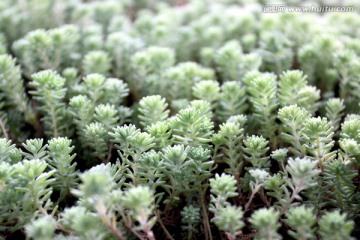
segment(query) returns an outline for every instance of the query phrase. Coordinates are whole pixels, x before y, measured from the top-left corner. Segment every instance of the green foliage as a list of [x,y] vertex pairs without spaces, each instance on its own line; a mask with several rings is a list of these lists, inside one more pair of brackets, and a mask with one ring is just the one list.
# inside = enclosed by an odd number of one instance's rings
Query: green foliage
[[14,108],[18,111],[24,114],[25,120],[31,124],[36,124],[36,118],[35,113],[32,109],[28,98],[25,91],[23,79],[22,81],[21,76],[21,72],[20,67],[16,65],[15,59],[8,55],[0,55],[0,83],[1,89],[0,93],[4,94],[4,105],[8,107]]
[[167,79],[167,85],[168,89],[166,89],[165,95],[167,98],[172,100],[177,99],[186,98],[190,99],[192,94],[192,88],[194,84],[200,81],[205,80],[210,80],[214,79],[214,71],[211,69],[203,67],[193,62],[185,62],[177,65],[168,69],[165,74],[165,78]]
[[320,220],[319,223],[319,232],[320,236],[324,239],[353,239],[350,234],[354,226],[353,222],[346,219],[346,214],[342,214],[338,211],[333,211],[335,212],[329,212],[323,215]]
[[339,208],[340,210],[349,212],[349,214],[356,214],[357,210],[354,203],[355,199],[355,194],[356,186],[353,184],[352,179],[357,176],[356,171],[352,170],[349,165],[344,163],[341,159],[337,159],[326,163],[324,169],[324,185],[329,198],[329,203]]
[[284,71],[290,69],[292,66],[293,53],[291,50],[292,45],[291,41],[282,34],[278,32],[265,32],[260,36],[259,45],[259,54],[262,58],[263,64],[262,68],[267,71],[270,71],[279,74]]
[[340,88],[340,97],[350,102],[350,104],[353,100],[358,98],[356,92],[359,87],[358,77],[360,73],[358,70],[359,63],[359,59],[355,52],[349,49],[343,49],[335,53],[334,60],[334,67],[336,70],[339,78]]
[[182,229],[188,233],[188,239],[191,239],[193,234],[198,232],[197,227],[200,221],[201,216],[200,215],[200,209],[190,205],[190,206],[183,207],[185,208],[181,211],[181,215],[182,219],[181,218],[182,224],[183,224]]
[[[210,180],[211,193],[217,198],[216,201],[215,208],[218,208],[222,206],[226,206],[228,204],[226,201],[228,198],[237,196],[238,195],[236,191],[236,181],[233,176],[225,174],[222,174],[220,177],[217,173],[214,178]],[[213,198],[212,196],[212,200],[215,200],[214,196]]]
[[108,104],[99,104],[99,105],[95,107],[94,114],[95,121],[101,123],[107,131],[109,131],[116,126],[116,125],[119,120],[118,116],[117,115],[118,113],[115,107],[115,106]]
[[119,105],[124,103],[124,98],[128,97],[129,91],[127,84],[121,80],[120,80],[116,78],[108,78],[105,82],[103,86],[104,90],[103,103],[107,103],[115,105],[117,107]]
[[154,95],[156,96],[148,96],[141,99],[139,103],[139,110],[140,116],[139,114],[140,123],[143,127],[148,126],[152,124],[154,124],[159,121],[163,121],[167,119],[169,114],[169,110],[167,110],[168,104],[167,104],[165,99],[158,95]]
[[[135,177],[140,184],[149,186],[155,192],[157,187],[165,186],[165,176],[164,172],[165,168],[161,153],[152,150],[142,154],[137,166],[137,171]],[[155,195],[157,203],[162,197],[163,193],[159,193]]]
[[171,126],[173,130],[173,137],[175,143],[184,144],[195,147],[200,146],[207,147],[209,142],[211,141],[211,136],[213,132],[213,124],[208,117],[204,116],[199,110],[192,107],[187,108],[182,110],[171,120]]
[[216,68],[220,75],[223,82],[230,81],[242,81],[247,72],[258,70],[261,64],[261,59],[258,55],[254,54],[243,54],[239,42],[233,40],[224,44],[223,46],[216,51],[214,58]]
[[310,115],[306,110],[296,106],[297,105],[291,105],[281,108],[278,113],[278,117],[282,123],[282,128],[281,137],[283,141],[293,146],[289,148],[290,152],[291,152],[297,156],[305,156],[305,149],[302,143],[302,139],[304,124],[307,119],[309,119]]
[[141,38],[134,37],[124,32],[115,32],[109,34],[106,41],[105,46],[108,53],[111,57],[113,61],[113,65],[114,75],[117,77],[121,77],[125,76],[130,73],[131,69],[130,60],[132,55],[143,47],[144,44]]
[[25,74],[29,76],[38,71],[46,69],[57,69],[61,70],[65,67],[70,66],[74,64],[77,65],[81,53],[79,46],[80,42],[85,42],[88,37],[86,36],[81,41],[81,37],[80,29],[76,26],[68,25],[49,30],[37,29],[28,33],[22,38],[14,42],[12,47],[15,53],[19,58],[20,62],[24,67]]
[[147,187],[137,186],[139,187],[134,187],[129,189],[124,195],[122,199],[122,203],[123,207],[129,211],[127,214],[136,221],[137,221],[139,225],[135,227],[144,230],[149,237],[153,237],[153,234],[150,229],[152,228],[156,221],[156,217],[151,217],[152,212],[154,207],[153,203],[154,199],[152,191]]
[[194,97],[197,97],[195,98],[200,99],[208,101],[212,105],[218,100],[219,96],[220,89],[219,84],[217,81],[207,80],[203,80],[205,81],[200,81],[194,84],[193,88],[192,89]]
[[105,95],[103,87],[105,83],[106,79],[103,75],[95,73],[91,74],[87,74],[83,79],[83,87],[85,91],[88,96],[92,101],[95,104],[101,103],[104,96]]
[[108,75],[108,73],[111,68],[111,61],[107,53],[102,51],[93,51],[89,52],[85,55],[82,63],[82,67],[85,74],[97,73],[99,74]]
[[23,148],[28,151],[26,152],[22,152],[22,154],[26,159],[31,160],[36,159],[45,160],[48,158],[46,150],[48,145],[43,143],[43,139],[28,139],[30,140],[26,140],[26,142],[22,144]]
[[119,150],[118,152],[123,161],[127,160],[130,155],[134,161],[138,161],[142,153],[145,152],[154,146],[154,138],[150,135],[148,133],[142,132],[133,125],[129,124],[131,125],[126,125],[121,127],[119,126],[113,129],[109,134],[111,136],[112,140],[115,144],[115,145]]
[[156,144],[154,148],[158,150],[161,150],[162,148],[172,144],[172,142],[173,142],[171,138],[172,134],[172,129],[170,126],[170,125],[169,121],[161,121],[148,126],[147,130],[150,135],[154,137],[155,144]]
[[344,164],[348,164],[348,162],[351,162],[357,166],[359,165],[358,155],[360,154],[358,146],[359,144],[353,139],[342,139],[338,141],[341,149],[339,152],[339,157],[343,159]]
[[313,87],[308,85],[306,78],[301,71],[295,70],[291,71],[287,71],[280,75],[279,88],[279,92],[278,96],[281,106],[293,105],[295,104],[302,108],[306,109],[308,111],[313,114],[317,111],[318,105],[317,101],[318,101],[320,97],[320,91]]
[[239,184],[241,172],[244,164],[242,155],[242,151],[241,147],[243,138],[243,134],[244,130],[238,122],[232,122],[228,121],[228,122],[221,124],[220,127],[219,132],[213,135],[213,140],[212,140],[215,145],[214,153],[215,159],[221,162],[225,162],[229,168],[224,171],[232,174],[236,178]]
[[211,196],[211,202],[209,210],[214,213],[214,217],[211,221],[221,230],[225,232],[228,238],[235,239],[237,235],[241,235],[241,230],[244,226],[244,223],[242,219],[244,213],[240,207],[232,206],[227,200],[238,195],[236,191],[236,181],[234,177],[230,175],[222,174],[220,177],[217,173],[214,178],[210,180]]
[[336,73],[333,68],[334,56],[334,52],[336,52],[337,46],[337,40],[326,34],[322,34],[312,39],[309,43],[303,45],[299,50],[298,54],[301,65],[304,72],[309,78],[309,82],[316,85],[322,92],[333,91],[334,86],[336,82]]
[[286,167],[287,172],[291,175],[291,178],[295,188],[292,188],[295,190],[299,192],[307,188],[311,187],[316,186],[317,183],[314,181],[314,177],[318,175],[320,171],[316,168],[316,161],[312,161],[308,159],[301,159],[297,158],[294,160],[295,159],[290,159],[287,166]]
[[314,233],[315,229],[314,227],[317,221],[312,209],[311,208],[307,208],[303,206],[298,206],[300,207],[295,207],[290,209],[286,215],[286,223],[294,230],[289,230],[288,232],[293,238],[298,239],[315,239],[315,237]]
[[24,160],[21,162],[11,165],[7,163],[1,163],[2,180],[1,209],[2,214],[0,218],[1,225],[2,230],[14,231],[22,228],[26,224],[32,220],[34,214],[36,215],[52,209],[52,202],[49,200],[52,193],[52,188],[51,186],[55,179],[50,177],[57,171],[55,170],[45,172],[47,165],[45,161],[36,159],[34,160]]
[[273,113],[277,110],[278,105],[277,92],[277,86],[276,77],[273,75],[267,74],[262,76],[256,76],[253,79],[251,75],[247,75],[246,83],[248,86],[247,90],[250,96],[249,99],[252,106],[254,116],[257,124],[261,125],[261,129],[260,133],[266,137],[270,139],[273,144],[274,149],[276,145],[276,132],[278,127],[275,121],[277,119]]
[[6,40],[4,34],[2,34],[4,33],[0,34],[0,54],[5,54],[7,51]]
[[74,148],[71,144],[71,140],[64,138],[54,138],[49,141],[47,148],[49,150],[48,154],[49,158],[47,160],[49,164],[49,168],[56,170],[53,176],[56,179],[52,185],[55,190],[60,190],[60,198],[62,198],[73,188],[77,185],[77,180],[76,163],[73,162],[76,154],[71,154]]
[[73,190],[73,193],[83,199],[82,205],[83,205],[89,208],[93,208],[96,207],[92,204],[96,203],[97,200],[103,196],[107,196],[105,195],[112,190],[115,186],[114,176],[112,174],[110,170],[111,166],[107,165],[99,165],[92,168],[79,176],[82,183],[79,185],[77,189]]
[[44,240],[53,238],[56,228],[56,223],[54,219],[48,216],[46,216],[38,219],[34,221],[30,224],[25,227],[26,232],[28,236],[34,239]]
[[[103,232],[107,230],[102,224],[100,218],[95,215],[87,210],[83,207],[73,207],[65,210],[62,217],[63,217],[64,226],[71,230],[78,236],[83,238],[87,238],[100,239],[105,236]],[[86,228],[89,231],[85,231]],[[75,239],[78,237],[74,237]]]
[[286,212],[293,206],[295,206],[299,203],[293,201],[298,200],[302,201],[301,192],[308,189],[313,189],[318,185],[317,178],[320,172],[317,168],[317,162],[306,158],[303,159],[299,158],[294,159],[290,158],[287,163],[286,167],[283,167],[284,177],[282,177],[282,174],[276,174],[270,177],[268,177],[264,183],[264,188],[269,191],[269,195],[277,199],[278,203],[274,205],[280,209],[282,214]]
[[221,87],[221,91],[219,96],[219,100],[217,104],[216,111],[216,115],[218,122],[224,122],[231,116],[244,113],[248,108],[246,101],[246,92],[244,87],[242,87],[240,83],[236,82],[225,82]]
[[94,107],[90,99],[86,96],[82,95],[78,95],[76,96],[71,98],[69,102],[69,106],[70,106],[69,110],[72,115],[74,116],[73,119],[74,124],[76,127],[76,131],[78,135],[81,139],[83,141],[85,141],[85,129],[87,125],[88,124],[92,122],[94,117],[93,115],[94,111]]
[[146,49],[135,53],[131,58],[131,64],[132,72],[133,76],[131,76],[130,88],[137,93],[137,97],[140,98],[147,95],[155,95],[160,94],[164,96],[168,86],[166,78],[166,70],[171,67],[175,64],[175,54],[173,50],[168,48],[156,47],[150,47]]
[[281,149],[278,149],[272,152],[270,156],[271,156],[271,158],[276,160],[279,164],[282,170],[284,170],[284,163],[286,163],[288,159],[287,160],[288,149],[284,148],[279,148]]
[[[315,11],[306,14],[290,13],[267,14],[264,0],[193,0],[189,1],[167,0],[142,1],[90,0],[32,0],[20,1],[2,0],[0,7],[0,239],[149,239],[202,239],[206,240],[221,239],[354,239],[359,235],[360,197],[359,187],[360,147],[360,72],[359,15],[354,12],[330,13]],[[288,8],[303,5],[300,0],[287,1]],[[321,6],[325,3],[317,0],[313,4]],[[354,9],[358,9],[360,4],[352,2]],[[330,8],[337,5],[327,2]]]
[[202,186],[202,182],[210,176],[209,168],[210,170],[214,162],[210,160],[210,151],[201,147],[184,147],[184,145],[176,145],[172,147],[169,146],[163,149],[162,154],[164,169],[163,171],[166,177],[170,182],[169,186],[164,186],[166,190],[170,193],[168,200],[164,200],[166,204],[172,204],[178,201],[179,195],[185,192],[192,192],[196,191],[200,192],[204,186]]
[[280,226],[279,221],[278,223],[279,216],[279,212],[278,212],[271,208],[267,209],[263,208],[254,212],[251,216],[250,221],[254,228],[258,231],[256,236],[255,239],[282,239],[280,235],[276,232]]
[[106,157],[108,153],[108,131],[102,123],[96,122],[94,122],[87,125],[86,126],[84,130],[84,145],[92,149],[92,155],[102,160],[102,161],[106,161]]
[[232,237],[233,239],[237,235],[241,235],[241,230],[244,226],[244,224],[242,220],[243,214],[243,212],[240,207],[230,206],[225,206],[217,211],[215,216],[212,220],[212,221],[221,231],[225,231],[228,236],[228,238]]
[[304,124],[304,146],[307,152],[313,156],[318,162],[321,167],[325,161],[330,161],[336,157],[336,152],[331,150],[334,144],[332,138],[334,134],[333,128],[326,118],[322,118],[318,117],[318,118],[308,118]]
[[125,97],[127,97],[129,90],[126,83],[121,80],[114,78],[105,78],[102,74],[92,73],[94,74],[89,74],[84,77],[82,84],[78,87],[80,91],[83,95],[87,95],[92,101],[95,104],[103,103],[104,104],[108,103],[117,106],[123,103]]
[[360,137],[358,133],[359,133],[360,127],[360,116],[358,115],[348,115],[345,119],[341,126],[341,137],[344,139],[352,139],[358,142],[360,141]]
[[244,151],[244,159],[251,163],[253,169],[254,168],[260,168],[267,167],[268,163],[269,157],[263,157],[268,151],[269,150],[268,143],[269,143],[266,139],[261,136],[257,136],[253,135],[245,138],[244,143],[243,151]]
[[50,70],[45,70],[32,75],[33,81],[29,84],[35,89],[30,92],[39,103],[41,104],[39,108],[41,111],[43,116],[42,120],[45,127],[45,131],[47,135],[52,137],[56,137],[64,135],[65,130],[66,126],[63,122],[65,118],[65,106],[63,102],[66,92],[66,87],[64,89],[65,79],[63,78],[55,72]]
[[253,169],[249,170],[249,172],[251,179],[249,182],[249,184],[251,192],[250,198],[245,206],[245,210],[248,210],[251,203],[256,193],[258,193],[262,188],[265,182],[269,176],[269,174],[267,171],[259,169]]
[[334,133],[335,132],[339,129],[339,125],[342,117],[343,117],[343,112],[345,108],[343,100],[342,100],[334,98],[333,99],[329,99],[327,102],[326,109],[326,116],[329,120],[334,129]]

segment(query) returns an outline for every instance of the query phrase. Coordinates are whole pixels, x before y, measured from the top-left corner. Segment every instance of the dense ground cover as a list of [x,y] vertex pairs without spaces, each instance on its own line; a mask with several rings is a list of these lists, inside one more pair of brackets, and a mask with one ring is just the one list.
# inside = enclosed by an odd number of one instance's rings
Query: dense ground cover
[[[69,0],[1,0],[0,5],[0,235],[5,239],[185,239],[319,239],[334,240],[359,238],[360,190],[360,17],[356,3],[346,3],[355,7],[355,12],[311,13],[263,13],[265,1],[235,0],[150,1],[120,0],[93,1]],[[285,1],[287,5],[297,5],[300,1]],[[310,4],[330,4],[315,1]]]

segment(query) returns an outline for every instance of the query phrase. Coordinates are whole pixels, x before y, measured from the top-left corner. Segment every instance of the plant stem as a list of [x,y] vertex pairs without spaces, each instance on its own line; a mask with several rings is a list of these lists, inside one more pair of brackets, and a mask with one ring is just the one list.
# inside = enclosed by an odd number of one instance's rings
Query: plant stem
[[111,155],[113,148],[113,143],[110,143],[109,152],[108,150],[108,155],[104,163],[106,164],[107,163],[110,161],[112,154]]
[[246,212],[249,208],[252,201],[256,193],[257,192],[252,192],[252,193],[247,203],[246,203],[244,211]]
[[136,236],[140,239],[142,240],[146,240],[146,238],[137,232],[133,229],[131,224],[127,222],[125,222],[125,226]]
[[206,187],[202,192],[200,189],[201,203],[203,219],[203,223],[205,231],[205,239],[210,240],[214,239],[212,237],[212,235],[209,220],[208,213],[207,215],[207,210],[204,199],[205,199],[204,197],[206,189]]
[[266,195],[264,191],[264,188],[261,188],[259,191],[260,199],[261,197],[262,201],[267,205],[265,206],[268,206],[269,208],[270,204],[267,198],[266,199]]
[[56,116],[56,112],[54,106],[52,105],[50,106],[50,110],[49,114],[51,117],[52,126],[51,126],[53,129],[53,136],[51,137],[55,138],[58,137],[57,124]]
[[250,197],[248,201],[245,206],[245,212],[249,209],[250,205],[251,204],[254,197],[257,192],[259,191],[260,187],[256,182],[255,185],[255,186],[252,190],[251,196]]
[[96,208],[97,210],[100,215],[102,221],[108,228],[117,238],[122,240],[126,240],[126,239],[122,233],[115,225],[116,224],[111,223],[111,222],[108,218],[106,214],[106,210],[104,205],[100,200],[96,206]]
[[295,198],[299,193],[301,190],[297,185],[294,189],[294,190],[290,198],[286,203],[282,209],[280,213],[280,215],[284,214],[285,212],[286,211],[287,211],[289,207]]
[[157,219],[157,220],[159,223],[164,232],[168,239],[173,240],[174,240],[174,239],[166,228],[162,221],[159,211],[156,211]]
[[237,238],[231,234],[227,232],[225,234],[228,240],[234,240]]
[[4,122],[1,120],[0,121],[0,128],[3,133],[3,134],[7,141],[8,139],[9,141],[9,137],[6,131]]

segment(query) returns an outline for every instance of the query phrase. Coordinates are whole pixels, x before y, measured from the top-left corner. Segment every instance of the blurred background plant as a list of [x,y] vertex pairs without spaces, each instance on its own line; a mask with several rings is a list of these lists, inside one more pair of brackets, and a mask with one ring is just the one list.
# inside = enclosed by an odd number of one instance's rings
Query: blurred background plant
[[360,58],[358,2],[282,0],[277,3],[286,5],[355,6],[355,12],[264,13],[261,6],[275,2],[259,0],[124,0],[2,0],[0,4],[0,238],[11,239],[221,239],[360,239],[360,196],[359,181],[360,159]]

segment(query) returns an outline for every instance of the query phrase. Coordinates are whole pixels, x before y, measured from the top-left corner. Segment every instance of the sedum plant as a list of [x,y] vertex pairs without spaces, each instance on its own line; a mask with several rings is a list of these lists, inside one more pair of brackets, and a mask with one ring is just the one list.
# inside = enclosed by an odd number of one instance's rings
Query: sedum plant
[[221,87],[221,91],[219,95],[219,99],[216,106],[216,115],[217,121],[221,123],[226,121],[232,116],[245,113],[248,108],[246,93],[246,89],[238,82],[225,82]]
[[307,110],[312,114],[314,114],[318,107],[318,101],[320,97],[320,92],[315,87],[309,86],[306,80],[306,76],[300,71],[296,70],[287,71],[280,75],[279,88],[279,93],[278,95],[281,106],[296,105]]
[[293,238],[298,239],[315,239],[315,233],[314,235],[316,220],[316,218],[311,208],[307,208],[303,206],[299,206],[294,208],[289,209],[288,213],[286,215],[286,223],[294,230],[289,230],[288,232]]
[[189,107],[182,110],[171,120],[171,126],[173,129],[173,137],[175,143],[186,144],[190,146],[199,146],[208,147],[211,140],[211,136],[213,132],[213,124],[211,120],[197,109],[193,107]]
[[277,232],[278,228],[280,227],[280,223],[278,222],[279,216],[279,212],[278,212],[271,208],[267,209],[266,208],[262,208],[262,209],[255,211],[252,215],[250,219],[251,223],[258,232],[257,237],[256,235],[255,239],[282,239],[280,235]]
[[305,148],[302,143],[303,135],[304,122],[310,117],[310,113],[304,109],[301,108],[295,105],[292,105],[281,108],[277,114],[279,119],[282,123],[282,131],[280,135],[284,142],[292,145],[288,148],[295,156],[305,156]]
[[29,99],[25,91],[24,83],[21,78],[21,71],[20,67],[16,65],[16,60],[9,55],[0,55],[1,81],[1,90],[3,97],[3,104],[8,107],[12,107],[24,115],[24,120],[31,124],[35,127],[38,127],[35,113],[32,109]]
[[[48,156],[47,160],[50,169],[57,169],[53,176],[55,180],[53,184],[54,190],[60,190],[60,200],[66,196],[70,191],[70,190],[76,186],[77,182],[77,178],[76,163],[72,163],[76,155],[71,152],[75,149],[71,144],[71,140],[64,138],[54,138],[49,141],[47,146],[48,152]],[[27,144],[28,149],[36,147],[36,146]],[[41,149],[38,150],[41,151]]]
[[140,123],[143,127],[150,126],[148,125],[154,124],[159,121],[163,121],[167,119],[168,118],[169,110],[167,110],[168,104],[167,104],[165,99],[158,95],[154,96],[150,96],[142,98],[139,103],[139,110],[140,116],[139,114]]
[[99,74],[108,75],[108,71],[110,70],[111,66],[111,61],[107,53],[103,51],[89,51],[84,57],[82,63],[82,68],[85,74],[97,73]]
[[335,98],[334,98],[327,100],[326,109],[326,116],[329,120],[334,129],[334,133],[335,132],[340,128],[339,124],[343,116],[343,112],[345,108],[345,106],[343,100]]
[[[322,167],[324,162],[334,159],[336,156],[336,152],[331,150],[333,146],[334,142],[332,139],[333,135],[334,135],[333,128],[326,118],[322,118],[318,117],[319,118],[310,118],[305,122],[304,127],[304,139],[306,151],[311,155],[318,161],[320,166]],[[309,144],[310,141],[313,144]]]
[[249,99],[253,110],[253,115],[256,120],[254,121],[259,125],[261,125],[261,129],[260,133],[270,139],[272,143],[272,148],[275,148],[277,144],[277,140],[276,133],[278,127],[275,121],[276,117],[274,116],[273,112],[277,110],[278,105],[277,92],[277,83],[275,75],[268,74],[260,75],[262,74],[253,73],[248,75],[247,74],[246,83],[248,86],[247,90],[249,95],[250,95]]
[[[334,211],[336,212],[329,212],[322,216],[322,217],[319,222],[319,233],[322,238],[333,239],[339,239],[337,238],[346,239],[354,239],[348,234],[352,231],[353,227],[353,222],[346,219],[346,214],[342,214],[338,211]],[[328,227],[331,226],[331,228]]]
[[269,157],[263,157],[269,149],[267,140],[261,136],[257,136],[253,135],[252,136],[248,136],[244,141],[244,145],[243,149],[244,153],[244,158],[249,162],[250,162],[252,168],[262,168],[267,166],[268,164]]
[[239,42],[235,41],[231,41],[226,43],[220,48],[216,52],[214,58],[215,66],[220,75],[223,82],[230,81],[242,81],[247,72],[258,70],[261,64],[261,59],[258,55],[253,53],[247,54],[243,54],[241,46]]
[[211,194],[212,192],[211,199],[210,211],[214,213],[215,216],[212,220],[214,223],[220,230],[225,232],[228,239],[235,239],[237,235],[241,235],[241,230],[244,226],[242,218],[244,213],[240,207],[232,206],[227,200],[232,197],[236,197],[238,194],[236,191],[236,181],[233,176],[223,174],[220,176],[216,174],[215,178],[210,180]]
[[50,70],[45,70],[32,75],[33,81],[30,83],[34,90],[30,92],[34,97],[41,105],[39,107],[43,115],[42,120],[45,130],[46,134],[51,137],[56,137],[63,136],[66,129],[66,125],[64,122],[66,115],[65,104],[62,102],[65,96],[66,92],[66,88],[64,87],[65,79],[55,72]]
[[197,227],[200,221],[200,208],[197,208],[191,205],[189,206],[184,208],[181,213],[183,226],[181,227],[188,233],[187,236],[188,239],[192,239],[193,234],[196,234],[198,231],[196,227]]
[[241,173],[243,169],[244,164],[244,160],[242,154],[243,152],[241,148],[244,133],[244,129],[242,127],[238,122],[233,122],[229,121],[220,125],[219,132],[213,135],[213,143],[215,144],[214,155],[215,159],[222,162],[226,163],[228,167],[225,171],[226,171],[234,176],[237,182],[238,191],[240,191],[240,179]]
[[200,81],[194,84],[193,89],[192,87],[193,94],[195,98],[208,101],[211,105],[212,109],[214,109],[219,96],[220,89],[219,84],[217,81],[207,80],[203,80],[205,81]]
[[280,32],[272,31],[274,32],[265,32],[260,36],[259,45],[260,45],[258,50],[259,54],[262,58],[263,64],[263,69],[267,71],[271,71],[277,74],[289,69],[292,67],[293,52],[291,51],[292,43],[289,39]]
[[[265,13],[266,2],[257,0],[156,0],[152,1],[80,0],[33,0],[19,1],[2,0],[0,7],[0,239],[94,239],[187,240],[286,239],[357,239],[360,235],[360,199],[359,180],[360,158],[359,67],[360,45],[358,41],[360,18],[355,12],[291,12]],[[304,6],[304,2],[282,1],[285,8]],[[315,0],[314,5],[338,7],[335,2]],[[352,2],[353,9],[358,9],[360,4]]]
[[166,76],[166,70],[173,66],[175,63],[175,54],[173,49],[157,47],[151,47],[144,50],[135,53],[131,58],[131,66],[132,70],[131,72],[133,76],[131,76],[130,86],[137,94],[142,93],[137,97],[142,97],[148,95],[154,95],[158,94],[165,95],[165,91],[168,86]]

